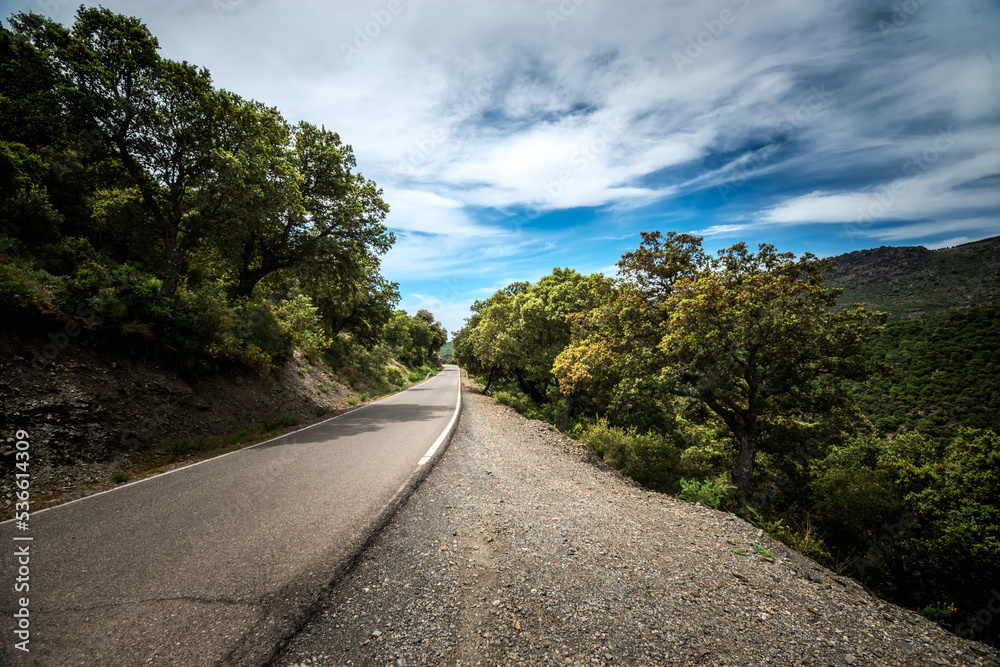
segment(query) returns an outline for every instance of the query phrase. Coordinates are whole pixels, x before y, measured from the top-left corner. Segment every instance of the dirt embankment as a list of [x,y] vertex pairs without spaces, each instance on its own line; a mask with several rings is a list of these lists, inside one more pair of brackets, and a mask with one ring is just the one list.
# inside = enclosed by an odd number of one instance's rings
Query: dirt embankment
[[6,314],[0,341],[0,462],[5,471],[0,492],[0,519],[11,518],[14,507],[13,474],[15,433],[20,429],[29,433],[33,510],[112,487],[112,474],[120,482],[187,463],[239,447],[241,443],[280,433],[275,427],[266,432],[261,421],[289,417],[302,424],[319,418],[316,406],[323,406],[332,414],[347,407],[355,393],[332,376],[328,370],[297,357],[275,367],[267,378],[248,370],[227,372],[211,377],[182,376],[166,359],[157,359],[148,346],[52,317],[32,316],[17,320]]

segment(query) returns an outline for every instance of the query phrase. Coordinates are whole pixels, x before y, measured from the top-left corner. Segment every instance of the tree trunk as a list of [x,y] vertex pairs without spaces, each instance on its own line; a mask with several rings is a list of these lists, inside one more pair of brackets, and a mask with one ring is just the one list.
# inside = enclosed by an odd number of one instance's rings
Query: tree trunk
[[753,473],[755,465],[755,457],[760,445],[760,434],[752,432],[737,434],[740,445],[740,451],[733,472],[733,481],[740,495],[745,499],[749,498]]
[[485,388],[483,389],[483,393],[488,395],[491,386],[494,380],[496,372],[496,369],[491,369],[489,374]]
[[260,280],[266,275],[263,270],[258,269],[256,270],[241,270],[239,276],[238,282],[231,292],[232,296],[236,298],[249,297]]
[[563,395],[561,403],[562,403],[560,412],[559,423],[557,427],[559,430],[564,432],[568,427],[569,416],[572,408],[571,402],[572,400],[570,396]]
[[164,273],[160,293],[160,298],[168,298],[174,296],[178,287],[181,258],[181,252],[177,245],[177,233],[178,229],[176,225],[171,224],[166,226],[164,230],[164,248],[165,260]]

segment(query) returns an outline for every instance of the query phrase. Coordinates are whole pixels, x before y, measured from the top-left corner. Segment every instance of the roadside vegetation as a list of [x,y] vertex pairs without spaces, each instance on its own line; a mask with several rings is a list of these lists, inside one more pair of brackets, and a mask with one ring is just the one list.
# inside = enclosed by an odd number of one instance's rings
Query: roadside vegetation
[[[764,244],[755,253],[739,243],[710,257],[696,236],[646,233],[639,248],[622,256],[617,280],[558,268],[535,284],[515,283],[474,305],[466,326],[454,338],[454,356],[496,399],[532,418],[545,420],[584,443],[624,474],[652,489],[739,514],[785,544],[842,573],[853,575],[882,595],[966,636],[994,642],[999,629],[976,619],[1000,577],[1000,447],[996,378],[1000,376],[1000,315],[995,304],[983,303],[952,311],[929,309],[922,319],[886,323],[886,314],[838,301],[842,290],[829,288],[828,279],[836,275],[833,261],[782,253]],[[896,276],[896,290],[910,293]]]
[[[396,310],[398,287],[380,274],[380,259],[396,240],[383,223],[388,207],[378,186],[358,172],[354,152],[335,131],[286,119],[273,107],[215,87],[207,70],[161,57],[157,40],[140,21],[99,8],[80,8],[70,28],[36,13],[15,14],[0,30],[0,306],[6,320],[26,327],[39,318],[67,320],[67,336],[87,335],[134,356],[140,354],[190,377],[250,368],[264,375],[294,354],[328,366],[348,383],[400,387],[409,372],[436,365],[448,334],[427,310],[412,316]],[[59,346],[33,351],[32,365],[40,370],[56,358]]]

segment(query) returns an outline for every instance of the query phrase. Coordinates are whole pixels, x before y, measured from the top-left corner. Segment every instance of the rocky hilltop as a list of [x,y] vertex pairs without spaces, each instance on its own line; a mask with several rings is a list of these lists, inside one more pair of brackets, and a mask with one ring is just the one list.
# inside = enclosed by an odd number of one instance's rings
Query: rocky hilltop
[[839,304],[866,303],[877,310],[889,313],[892,319],[919,318],[934,312],[1000,304],[1000,236],[952,247],[930,250],[923,247],[882,247],[843,254],[833,258],[839,269],[829,279],[830,286],[844,288]]
[[900,247],[882,246],[877,248],[855,251],[834,257],[838,268],[835,280],[838,286],[846,288],[891,281],[910,276],[925,268],[933,256],[933,252],[922,246],[910,246]]

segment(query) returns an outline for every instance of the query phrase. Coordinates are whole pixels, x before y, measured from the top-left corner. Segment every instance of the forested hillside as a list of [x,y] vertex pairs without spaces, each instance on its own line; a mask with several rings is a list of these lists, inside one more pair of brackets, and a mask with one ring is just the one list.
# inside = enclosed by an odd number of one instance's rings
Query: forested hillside
[[830,276],[830,285],[845,289],[838,299],[839,304],[866,302],[874,309],[889,313],[889,322],[880,337],[871,343],[871,355],[884,366],[866,383],[854,386],[859,405],[883,436],[917,430],[936,439],[955,437],[961,427],[989,428],[1000,433],[1000,384],[1000,310],[1000,236],[934,251],[921,247],[883,247],[836,256],[838,271]]
[[920,320],[889,323],[871,347],[874,358],[885,363],[885,373],[874,376],[868,383],[858,385],[855,391],[859,405],[883,434],[918,431],[934,438],[949,438],[955,436],[961,427],[988,428],[1000,433],[1000,306],[984,306],[931,314]]
[[558,425],[639,483],[686,499],[737,512],[783,542],[841,572],[852,574],[880,593],[968,637],[993,641],[998,631],[979,616],[1000,573],[1000,438],[997,433],[1000,321],[996,238],[945,250],[881,248],[831,259],[792,255],[762,244],[755,253],[740,243],[711,256],[702,250],[700,237],[646,233],[639,248],[622,256],[618,280],[559,268],[535,284],[515,283],[474,305],[466,326],[454,338],[455,357],[503,402]]
[[1000,303],[1000,236],[934,251],[921,247],[887,247],[858,251],[834,257],[838,270],[830,278],[831,286],[845,289],[837,301],[842,304],[866,302],[879,311],[890,313],[890,321],[916,317],[937,311]]

